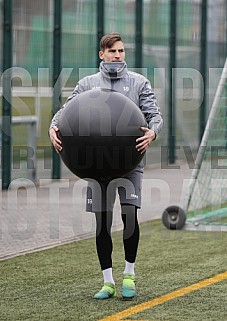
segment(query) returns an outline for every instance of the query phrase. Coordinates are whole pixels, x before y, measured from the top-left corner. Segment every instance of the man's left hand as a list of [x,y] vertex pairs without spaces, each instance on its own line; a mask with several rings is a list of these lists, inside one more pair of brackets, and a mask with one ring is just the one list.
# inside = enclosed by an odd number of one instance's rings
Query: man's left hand
[[152,130],[145,127],[141,127],[141,129],[144,133],[144,135],[136,139],[136,141],[138,144],[136,145],[136,149],[142,154],[147,150],[150,144],[156,137],[156,133]]

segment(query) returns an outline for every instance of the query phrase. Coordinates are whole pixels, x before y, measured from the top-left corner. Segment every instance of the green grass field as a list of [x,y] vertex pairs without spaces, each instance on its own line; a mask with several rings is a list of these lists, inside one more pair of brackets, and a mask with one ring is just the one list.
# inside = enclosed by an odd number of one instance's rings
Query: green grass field
[[[51,145],[47,134],[50,123],[52,116],[51,106],[53,101],[49,98],[40,97],[40,125],[38,129],[37,138],[37,146],[49,146]],[[36,114],[35,107],[35,98],[31,97],[14,97],[12,100],[12,116],[28,116]],[[27,125],[12,125],[12,144],[15,146],[26,146],[28,141]],[[0,116],[2,111],[1,105],[0,101]]]
[[[38,129],[37,142],[37,146],[50,146],[49,138],[47,134],[50,123],[52,117],[52,113],[51,108],[52,100],[49,98],[40,97],[40,125]],[[35,99],[30,97],[15,97],[13,100],[13,108],[12,113],[14,116],[35,115]],[[13,140],[14,145],[27,144],[27,126],[13,126],[12,132]]]
[[[0,319],[6,321],[46,320],[61,321],[77,321],[100,320],[137,305],[191,285],[219,274],[227,270],[227,258],[226,253],[227,233],[176,231],[170,231],[164,228],[159,220],[141,224],[141,238],[136,268],[137,284],[137,297],[131,301],[122,301],[120,291],[124,263],[121,231],[113,233],[114,250],[113,255],[115,281],[118,289],[117,298],[101,301],[94,300],[92,296],[102,285],[102,278],[101,273],[96,255],[94,238],[76,242],[51,249],[14,258],[0,262],[0,287],[1,291],[0,308],[1,314]],[[177,298],[173,298],[169,301],[128,316],[125,320],[170,321],[227,321],[227,278],[219,282],[202,288]],[[121,320],[117,317],[110,320]]]

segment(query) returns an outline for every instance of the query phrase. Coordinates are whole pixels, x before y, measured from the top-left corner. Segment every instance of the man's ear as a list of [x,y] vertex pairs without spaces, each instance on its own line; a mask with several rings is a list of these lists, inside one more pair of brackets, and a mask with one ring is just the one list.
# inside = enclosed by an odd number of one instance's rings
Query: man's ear
[[104,55],[103,51],[99,51],[99,57],[101,60],[105,57],[102,56]]

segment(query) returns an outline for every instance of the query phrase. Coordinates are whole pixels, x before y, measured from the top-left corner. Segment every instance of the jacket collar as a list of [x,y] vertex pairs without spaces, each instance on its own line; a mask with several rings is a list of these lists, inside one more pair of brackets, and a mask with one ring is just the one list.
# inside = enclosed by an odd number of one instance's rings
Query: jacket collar
[[100,64],[100,68],[99,69],[101,74],[106,78],[115,79],[122,78],[125,74],[127,71],[127,66],[126,62],[106,62],[102,61]]

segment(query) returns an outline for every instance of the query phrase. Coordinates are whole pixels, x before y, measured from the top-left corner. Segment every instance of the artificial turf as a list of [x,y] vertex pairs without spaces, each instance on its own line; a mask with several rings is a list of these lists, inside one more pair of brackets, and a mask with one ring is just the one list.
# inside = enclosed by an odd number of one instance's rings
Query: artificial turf
[[[141,237],[136,266],[137,296],[133,301],[122,301],[120,291],[124,266],[124,260],[121,231],[113,233],[114,250],[113,255],[113,271],[118,292],[116,298],[102,301],[93,300],[93,295],[102,285],[102,276],[96,254],[94,238],[75,242],[39,252],[28,254],[0,262],[0,320],[9,321],[35,321],[39,320],[68,321],[80,321],[99,320],[141,303],[216,275],[227,270],[227,256],[226,252],[227,232],[169,231],[163,227],[159,220],[141,224]],[[227,279],[220,282],[138,313],[127,318],[131,320],[172,321],[227,321],[227,315],[226,309],[227,303]]]

